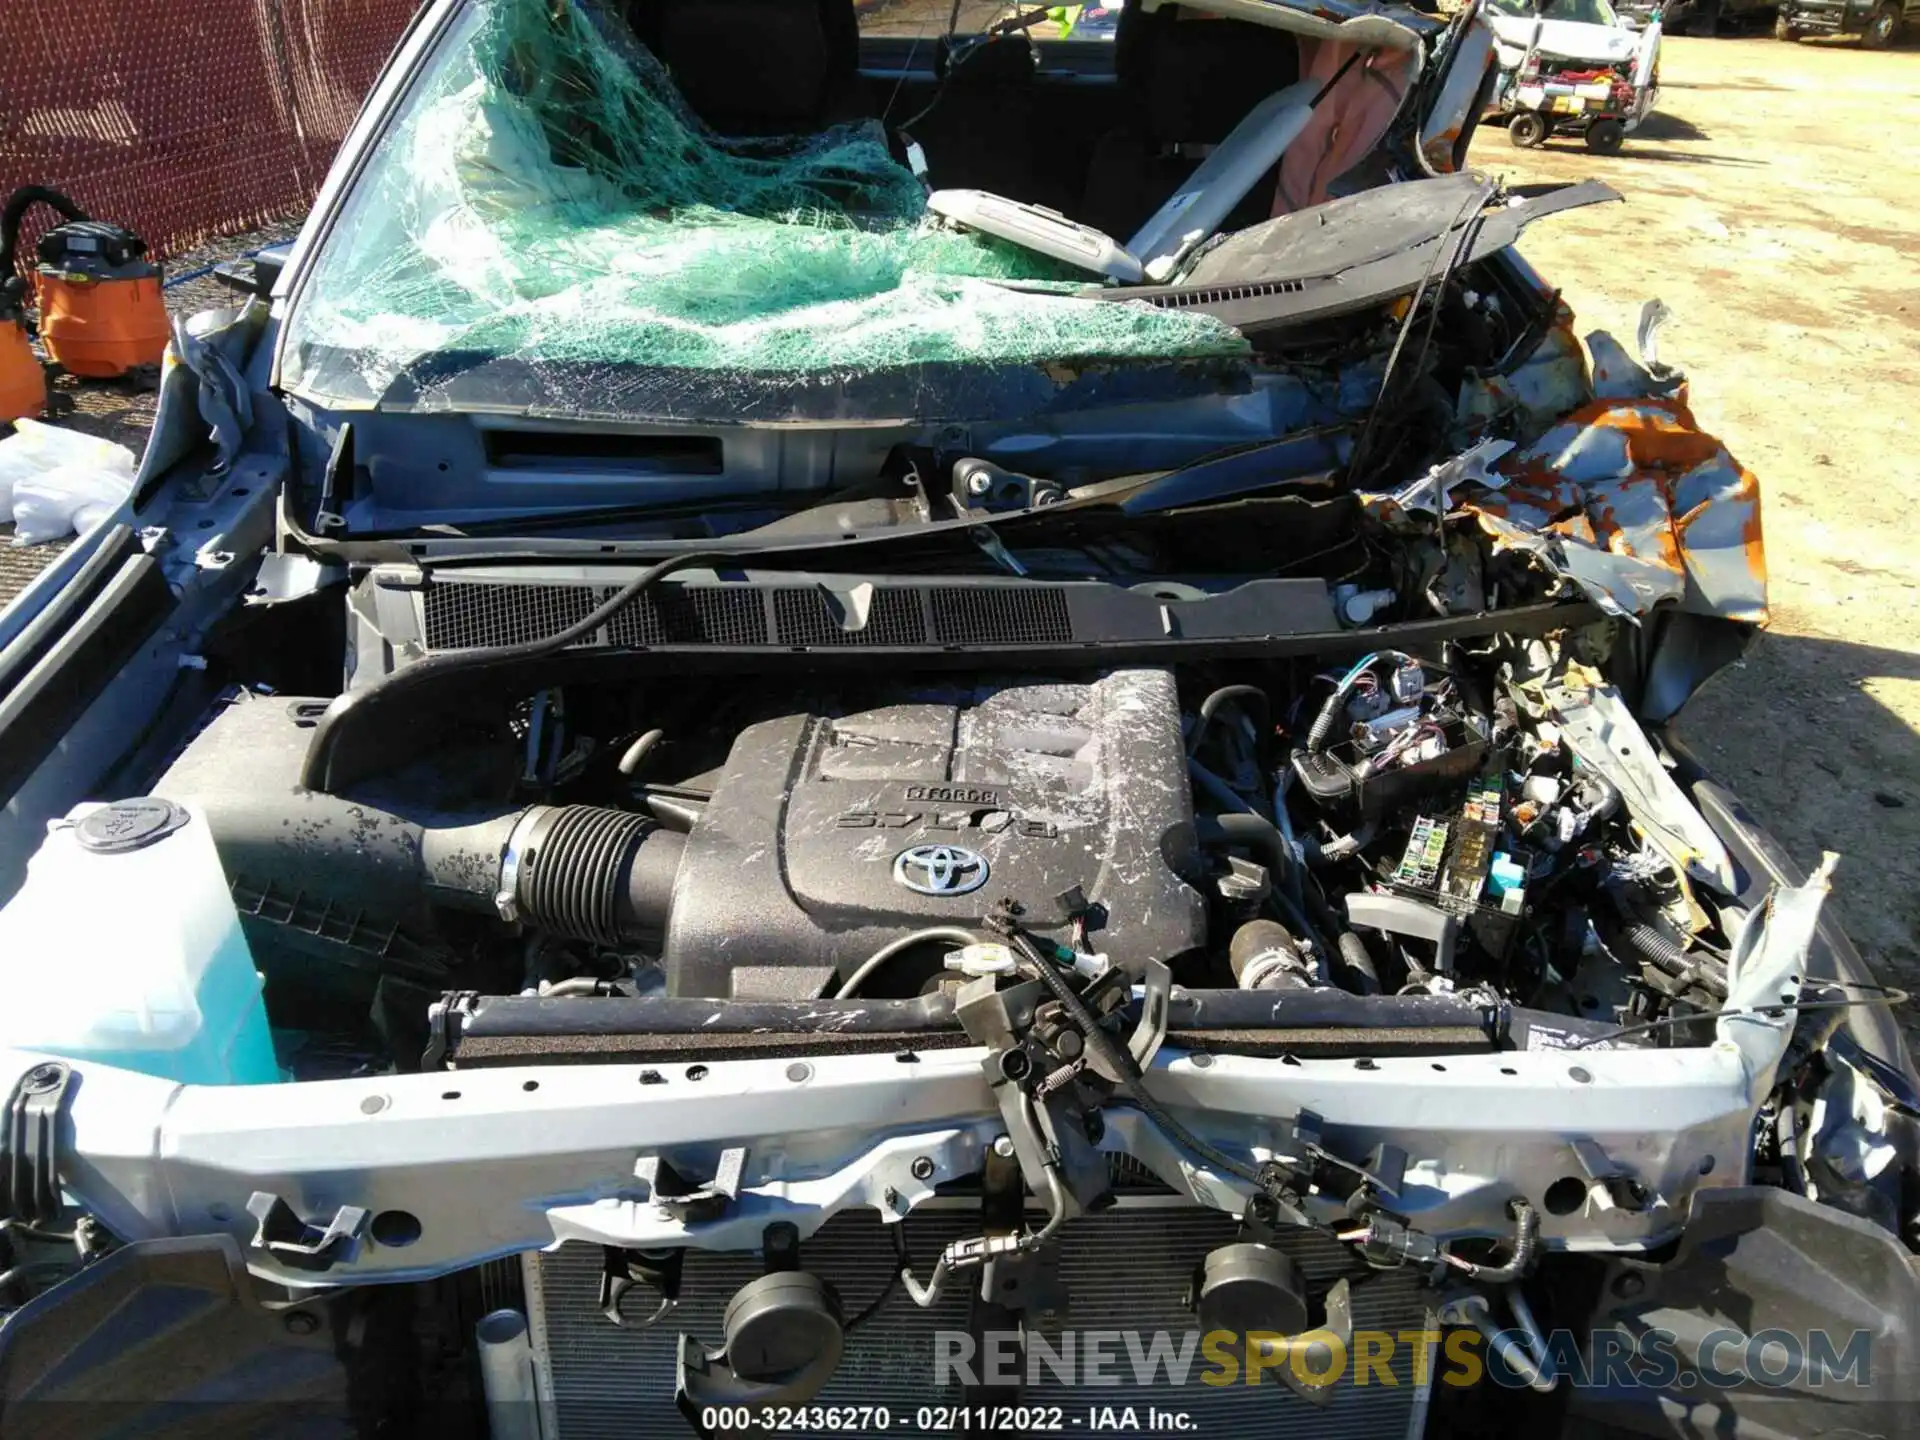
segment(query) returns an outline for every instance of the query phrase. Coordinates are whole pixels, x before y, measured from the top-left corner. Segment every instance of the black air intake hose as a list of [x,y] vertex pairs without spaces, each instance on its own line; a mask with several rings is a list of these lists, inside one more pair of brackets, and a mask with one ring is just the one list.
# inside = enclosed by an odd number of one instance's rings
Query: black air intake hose
[[[417,783],[367,783],[342,796],[295,786],[286,770],[299,741],[276,706],[261,703],[229,709],[219,720],[218,751],[203,736],[157,785],[155,793],[203,810],[227,876],[244,894],[274,900],[252,920],[304,932],[296,942],[309,950],[339,941],[352,949],[388,930],[427,947],[442,930],[441,910],[479,911],[601,945],[647,941],[661,936],[686,836],[644,812],[576,805],[535,805],[426,798]],[[311,922],[315,915],[329,917],[324,930]]]
[[1196,835],[1201,846],[1225,845],[1239,846],[1260,852],[1276,884],[1284,877],[1292,861],[1279,829],[1264,817],[1249,813],[1230,812],[1215,816],[1201,816],[1196,819]]
[[504,907],[517,919],[571,938],[610,945],[657,941],[664,931],[673,883],[684,844],[684,835],[665,829],[648,816],[599,806],[537,806],[523,813],[514,824],[501,865],[498,890]]

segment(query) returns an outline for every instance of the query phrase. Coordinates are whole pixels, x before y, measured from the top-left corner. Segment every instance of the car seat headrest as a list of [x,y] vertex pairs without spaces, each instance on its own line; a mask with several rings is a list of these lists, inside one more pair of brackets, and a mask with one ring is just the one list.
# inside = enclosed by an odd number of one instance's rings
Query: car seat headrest
[[851,0],[640,0],[629,13],[635,32],[666,66],[692,109],[721,134],[762,135],[807,131],[849,117],[852,94],[857,85],[858,31]]
[[1260,100],[1299,79],[1298,43],[1292,34],[1248,22],[1217,17],[1186,7],[1167,5],[1148,13],[1140,0],[1128,0],[1115,30],[1115,70],[1147,134],[1160,142],[1218,144]]

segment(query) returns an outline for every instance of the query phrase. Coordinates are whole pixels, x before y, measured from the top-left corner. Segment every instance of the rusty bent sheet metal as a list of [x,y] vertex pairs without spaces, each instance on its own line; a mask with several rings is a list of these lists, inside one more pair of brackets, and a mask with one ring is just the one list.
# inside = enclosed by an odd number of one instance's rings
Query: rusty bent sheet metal
[[1697,427],[1682,390],[1674,396],[1597,399],[1584,405],[1498,465],[1506,483],[1498,489],[1476,489],[1461,496],[1460,511],[1474,516],[1496,541],[1530,550],[1612,613],[1633,616],[1672,600],[1688,611],[1765,624],[1766,582],[1758,482],[1717,440]]
[[[1598,383],[1598,357],[1591,373],[1587,353],[1575,330],[1575,316],[1563,300],[1559,302],[1546,335],[1519,364],[1474,376],[1462,383],[1457,409],[1458,420],[1477,431],[1509,416],[1517,418],[1521,434],[1531,435],[1556,422],[1597,393],[1611,393]],[[1654,379],[1636,366],[1641,384],[1636,394],[1654,393]]]

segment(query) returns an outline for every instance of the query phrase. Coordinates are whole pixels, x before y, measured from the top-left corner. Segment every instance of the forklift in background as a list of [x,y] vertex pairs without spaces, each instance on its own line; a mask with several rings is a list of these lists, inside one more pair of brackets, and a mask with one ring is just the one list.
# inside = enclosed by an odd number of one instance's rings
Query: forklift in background
[[1489,108],[1517,147],[1535,148],[1557,133],[1579,134],[1590,151],[1607,156],[1619,152],[1625,139],[1656,108],[1659,92],[1659,62],[1663,25],[1661,9],[1655,7],[1647,24],[1623,20],[1606,0],[1489,0],[1487,10],[1500,68]]

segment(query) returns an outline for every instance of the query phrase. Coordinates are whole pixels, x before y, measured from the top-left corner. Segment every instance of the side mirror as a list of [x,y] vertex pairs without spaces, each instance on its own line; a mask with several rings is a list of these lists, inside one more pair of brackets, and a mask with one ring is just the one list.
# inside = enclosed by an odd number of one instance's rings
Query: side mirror
[[269,298],[291,250],[291,244],[280,244],[267,247],[251,256],[220,263],[214,267],[213,275],[222,284],[238,293]]

